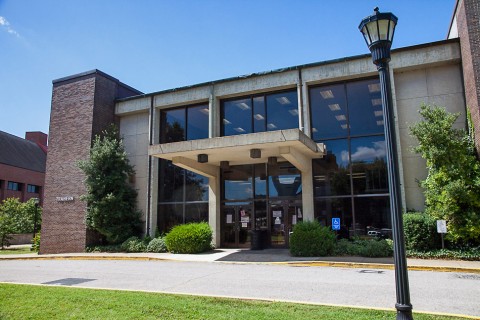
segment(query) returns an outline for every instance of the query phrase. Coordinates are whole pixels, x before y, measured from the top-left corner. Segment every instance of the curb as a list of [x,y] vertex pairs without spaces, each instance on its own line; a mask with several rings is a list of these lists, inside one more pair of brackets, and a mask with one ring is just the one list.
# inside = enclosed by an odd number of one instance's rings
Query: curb
[[[295,261],[273,262],[261,262],[239,261],[196,261],[199,262],[209,262],[231,264],[254,264],[277,265],[283,265],[295,267],[325,267],[348,268],[379,269],[394,270],[394,264],[367,263],[355,262],[343,262],[321,261]],[[104,255],[92,256],[58,255],[60,256],[30,256],[24,257],[20,256],[12,257],[0,257],[0,261],[5,260],[114,260],[137,261],[163,261],[186,262],[196,262],[191,260],[173,259],[168,259],[157,257],[122,256],[108,256]],[[480,268],[453,267],[447,266],[428,266],[408,265],[408,271],[425,271],[446,272],[469,273],[480,274]]]

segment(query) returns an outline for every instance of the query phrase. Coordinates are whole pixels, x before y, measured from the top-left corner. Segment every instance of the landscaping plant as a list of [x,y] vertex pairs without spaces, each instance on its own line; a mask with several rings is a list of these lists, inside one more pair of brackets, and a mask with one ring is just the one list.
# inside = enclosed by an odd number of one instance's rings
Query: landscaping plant
[[87,226],[103,235],[110,244],[120,243],[132,236],[139,234],[141,224],[140,219],[140,213],[135,207],[137,192],[128,182],[128,177],[134,174],[133,168],[129,163],[122,141],[118,137],[118,131],[114,126],[100,136],[96,136],[91,149],[89,159],[80,162],[79,166],[86,176],[85,182],[88,194],[82,196],[82,200],[87,202],[86,222]]
[[175,226],[165,237],[165,243],[169,252],[190,254],[193,253],[199,253],[207,251],[212,248],[212,239],[213,235],[210,226],[205,221],[200,223],[192,223]]
[[317,221],[303,221],[296,224],[293,229],[293,232],[290,238],[290,253],[294,256],[327,256],[333,252],[335,244],[335,233],[328,227],[324,227]]

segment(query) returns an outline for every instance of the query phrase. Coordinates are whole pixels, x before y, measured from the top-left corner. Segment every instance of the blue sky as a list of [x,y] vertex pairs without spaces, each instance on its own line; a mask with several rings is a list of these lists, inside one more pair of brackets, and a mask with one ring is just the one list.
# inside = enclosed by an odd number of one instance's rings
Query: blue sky
[[22,137],[26,131],[48,131],[52,89],[52,80],[94,69],[98,69],[145,93],[274,69],[368,53],[364,40],[357,28],[362,18],[371,14],[376,5],[380,10],[393,12],[399,19],[392,48],[403,47],[445,39],[456,0],[386,1],[356,0],[290,0],[192,0],[188,1],[176,0],[0,0],[0,130]]

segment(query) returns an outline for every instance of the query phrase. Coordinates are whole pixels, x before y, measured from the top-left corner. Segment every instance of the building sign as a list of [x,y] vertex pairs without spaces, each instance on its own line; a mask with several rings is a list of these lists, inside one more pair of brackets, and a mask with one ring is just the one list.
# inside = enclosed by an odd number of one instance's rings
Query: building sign
[[65,196],[61,197],[56,197],[56,201],[59,202],[69,202],[74,201],[74,197],[72,196]]
[[437,223],[437,232],[440,233],[447,233],[447,231],[446,220],[438,220],[436,221]]

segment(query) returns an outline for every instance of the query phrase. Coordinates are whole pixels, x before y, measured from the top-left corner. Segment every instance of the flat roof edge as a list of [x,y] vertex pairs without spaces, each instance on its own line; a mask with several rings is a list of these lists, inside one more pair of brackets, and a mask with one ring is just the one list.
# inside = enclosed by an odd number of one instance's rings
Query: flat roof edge
[[[368,54],[363,54],[328,60],[321,61],[272,70],[254,73],[210,81],[200,83],[191,85],[173,88],[140,95],[117,99],[116,102],[121,102],[158,95],[168,93],[201,87],[211,85],[233,81],[252,78],[254,77],[297,70],[341,62],[345,62],[372,56],[369,52]],[[393,49],[392,53],[436,46],[443,44],[453,43],[460,41],[456,38],[426,43],[405,47]]]
[[72,75],[52,80],[52,84],[55,85],[60,84],[58,83],[69,81],[74,79],[97,74],[102,76],[113,81],[126,88],[130,90],[135,92],[138,95],[143,95],[144,93],[122,82],[116,78],[102,71],[97,69],[93,69],[88,71],[79,73]]

